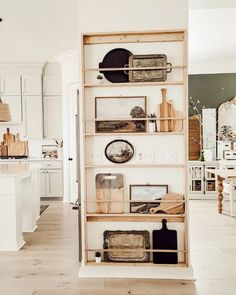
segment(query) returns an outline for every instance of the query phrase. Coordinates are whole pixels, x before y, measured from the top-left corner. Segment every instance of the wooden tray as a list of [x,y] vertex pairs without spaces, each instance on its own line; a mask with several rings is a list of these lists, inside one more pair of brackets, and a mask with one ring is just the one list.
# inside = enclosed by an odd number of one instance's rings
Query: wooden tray
[[166,81],[167,77],[167,73],[169,73],[173,70],[171,69],[172,65],[171,63],[167,63],[167,56],[164,54],[151,54],[147,55],[133,55],[129,57],[129,66],[130,68],[145,67],[170,67],[169,69],[147,70],[135,70],[129,71],[129,81],[132,82],[136,82],[157,81],[155,82],[162,81]]
[[[150,249],[150,236],[149,232],[145,230],[143,231],[134,231],[136,230],[128,231],[112,231],[108,230],[104,232],[104,249],[110,249],[108,250],[114,249],[114,251],[104,252],[104,261],[107,262],[149,262],[150,258],[150,254],[142,250],[146,249]],[[132,251],[129,249],[134,249],[138,251]]]

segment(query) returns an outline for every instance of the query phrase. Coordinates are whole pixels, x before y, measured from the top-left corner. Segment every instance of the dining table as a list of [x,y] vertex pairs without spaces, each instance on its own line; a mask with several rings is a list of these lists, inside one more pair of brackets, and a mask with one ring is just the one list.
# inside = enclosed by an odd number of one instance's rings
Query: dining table
[[223,181],[226,179],[230,180],[232,178],[236,178],[236,169],[231,167],[232,168],[226,169],[228,168],[212,169],[207,169],[207,172],[216,175],[217,177],[218,184],[217,191],[218,199],[217,197],[218,203],[218,213],[221,214],[222,214],[223,208]]

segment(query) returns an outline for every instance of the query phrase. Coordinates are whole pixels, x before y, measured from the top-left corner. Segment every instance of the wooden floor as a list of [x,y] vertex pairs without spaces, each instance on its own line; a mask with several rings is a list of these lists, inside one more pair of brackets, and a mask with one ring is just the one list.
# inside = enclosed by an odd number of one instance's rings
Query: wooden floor
[[125,295],[190,295],[194,294],[207,295],[230,295],[236,294],[236,219],[223,215],[216,214],[216,202],[191,201],[191,243],[192,261],[196,282],[172,281],[165,280],[103,279],[78,279],[77,236],[77,211],[72,211],[70,205],[59,202],[52,203],[40,218],[38,229],[33,233],[25,235],[26,244],[20,252],[0,252],[0,294],[5,295],[90,295]]

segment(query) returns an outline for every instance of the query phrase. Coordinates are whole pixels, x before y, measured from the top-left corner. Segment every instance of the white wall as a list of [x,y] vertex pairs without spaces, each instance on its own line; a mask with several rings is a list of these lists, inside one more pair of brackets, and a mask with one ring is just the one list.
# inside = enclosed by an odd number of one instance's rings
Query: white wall
[[77,46],[76,20],[77,8],[76,10],[77,0],[9,0],[5,1],[1,1],[1,18],[5,19],[0,25],[1,47],[0,62],[51,61],[53,57],[69,49]]
[[236,73],[236,40],[234,31],[236,27],[236,8],[229,9],[206,9],[190,10],[189,19],[189,70],[190,74],[219,73]]

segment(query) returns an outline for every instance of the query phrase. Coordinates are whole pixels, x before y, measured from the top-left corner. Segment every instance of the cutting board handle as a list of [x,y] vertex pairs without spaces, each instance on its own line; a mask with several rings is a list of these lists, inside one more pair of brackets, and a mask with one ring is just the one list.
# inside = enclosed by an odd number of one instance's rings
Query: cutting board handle
[[168,229],[167,226],[167,220],[166,219],[162,219],[162,229],[160,230],[167,230]]
[[161,90],[162,96],[162,102],[166,102],[167,98],[167,89],[166,88],[162,88]]

